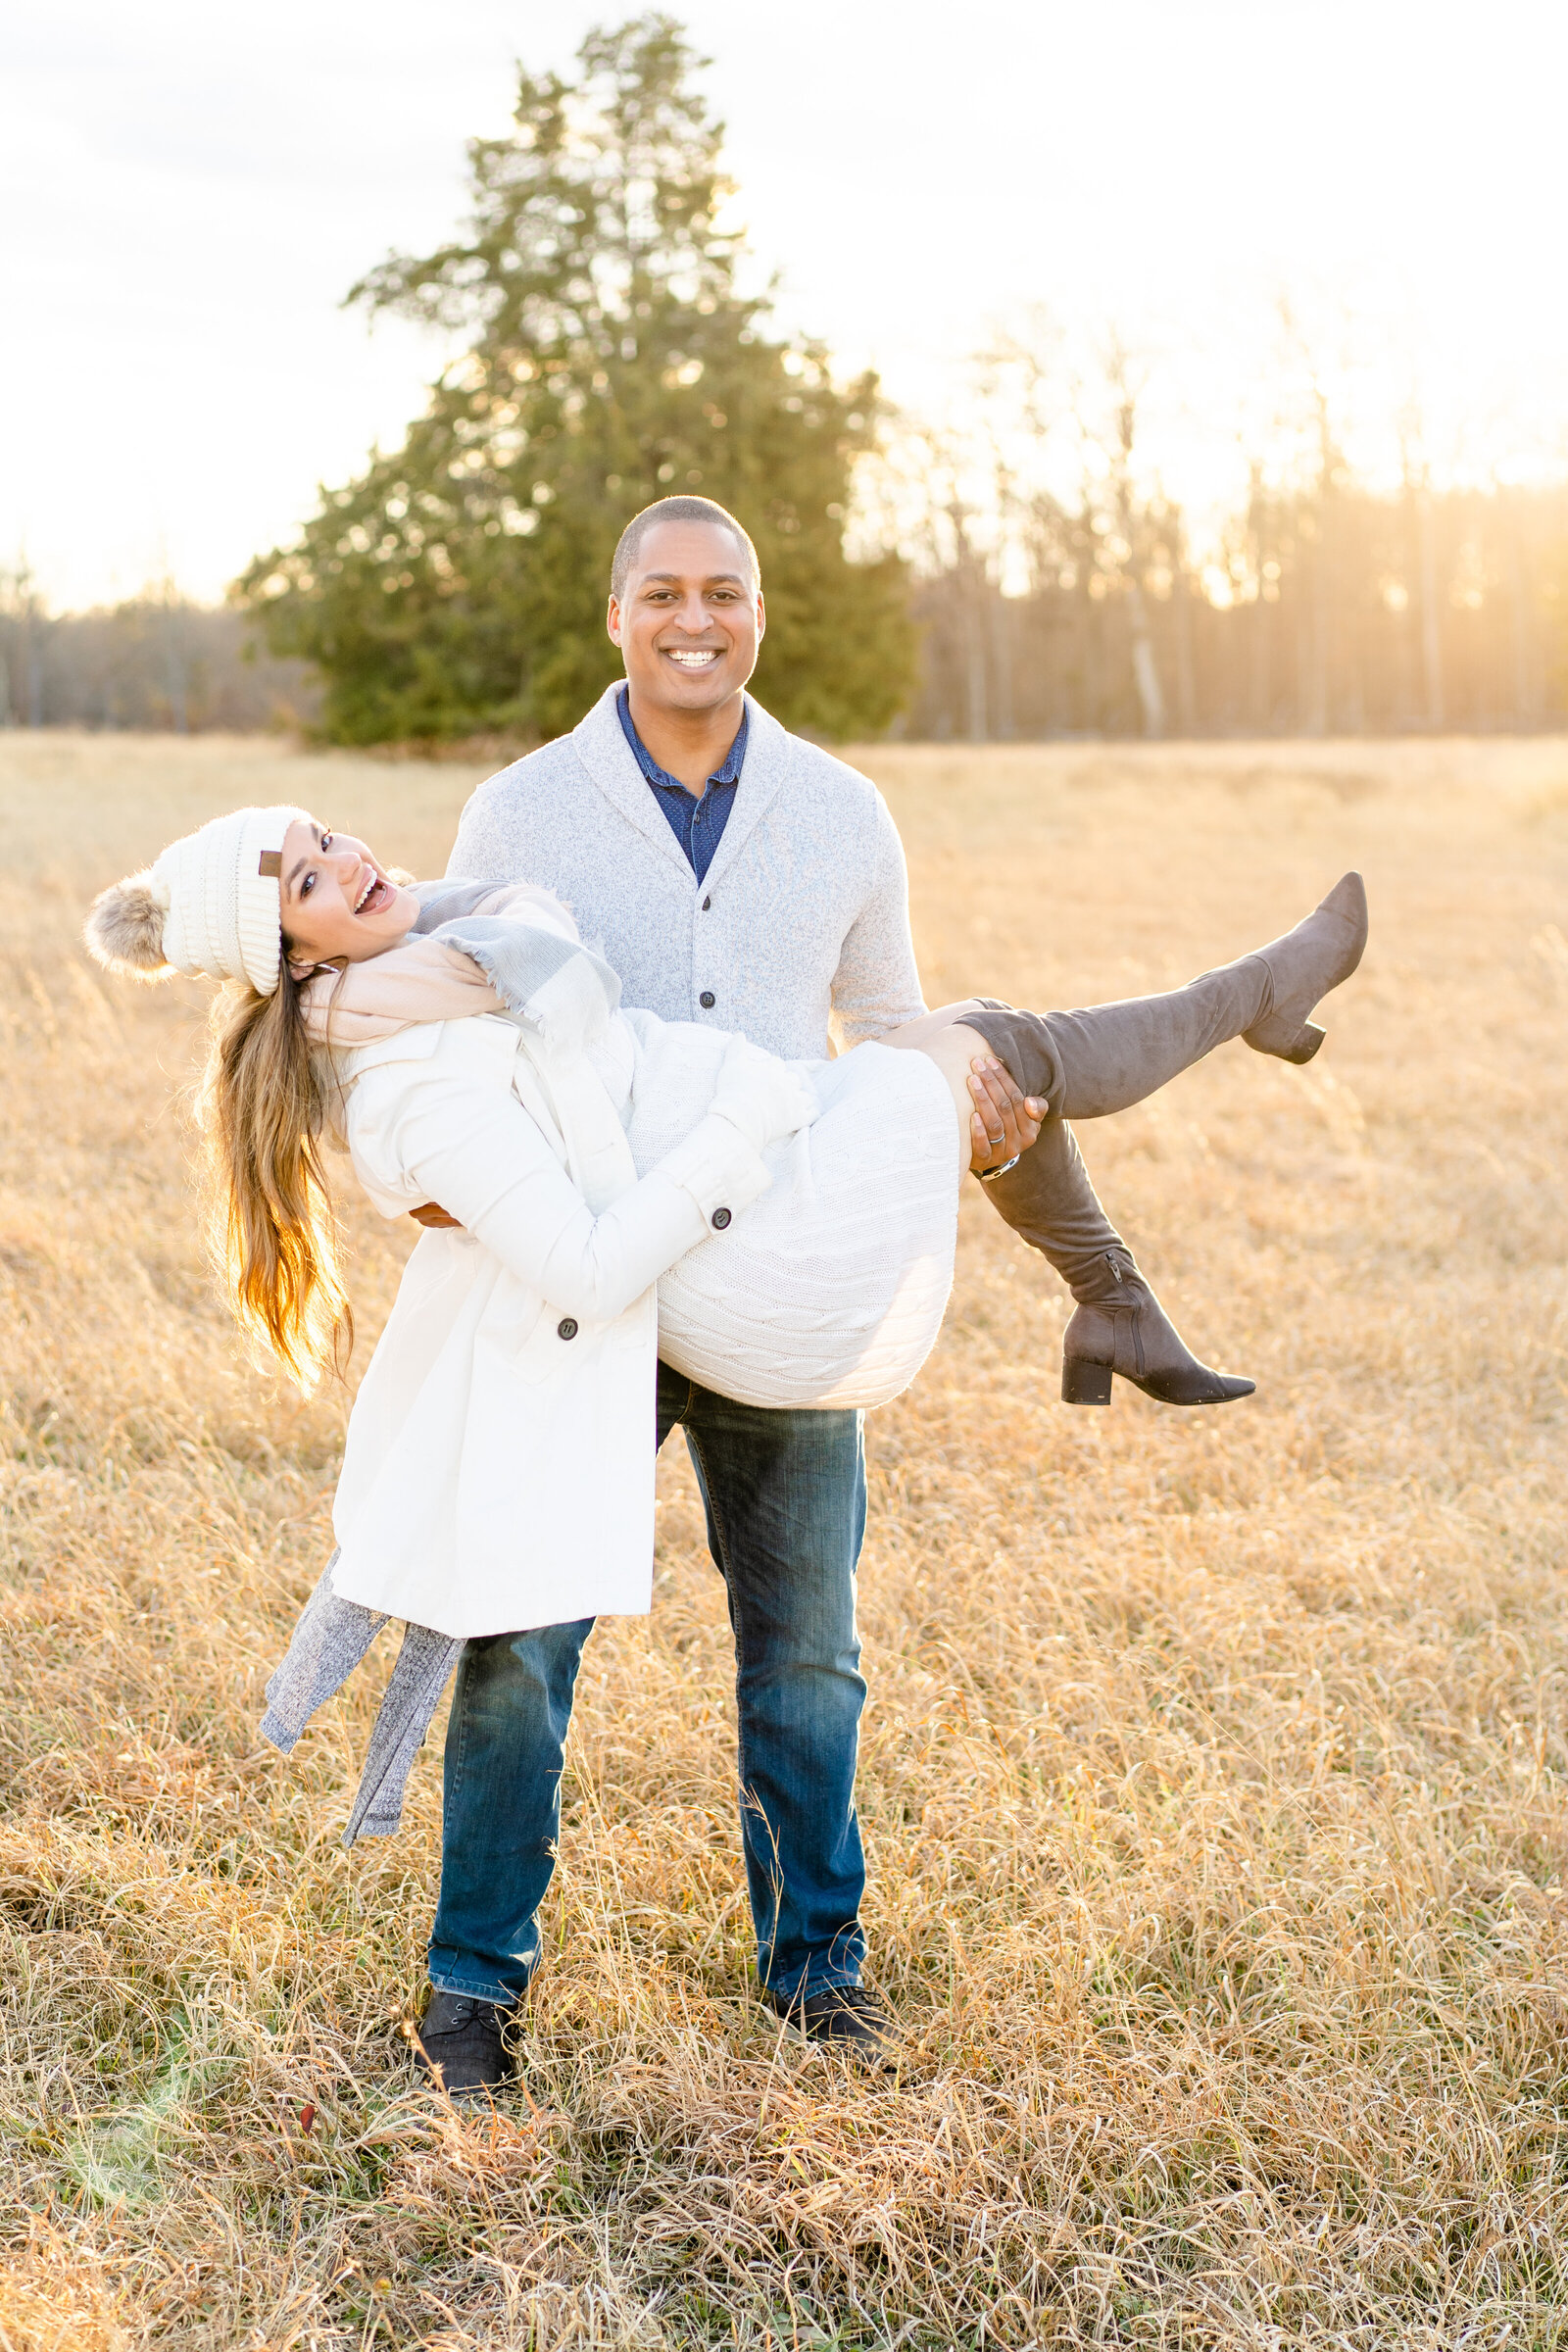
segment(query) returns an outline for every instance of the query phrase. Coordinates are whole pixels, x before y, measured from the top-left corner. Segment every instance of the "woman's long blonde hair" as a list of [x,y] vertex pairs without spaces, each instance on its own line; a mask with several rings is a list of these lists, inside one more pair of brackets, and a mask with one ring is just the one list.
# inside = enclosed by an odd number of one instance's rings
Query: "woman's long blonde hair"
[[312,1052],[299,993],[285,958],[276,989],[266,996],[244,984],[227,984],[212,1004],[210,1051],[196,1105],[208,1156],[207,1236],[211,1255],[234,1315],[248,1335],[266,1344],[294,1382],[309,1394],[327,1365],[341,1366],[352,1345],[353,1319],[341,1272],[341,1240],[320,1144],[329,1113],[330,1071]]

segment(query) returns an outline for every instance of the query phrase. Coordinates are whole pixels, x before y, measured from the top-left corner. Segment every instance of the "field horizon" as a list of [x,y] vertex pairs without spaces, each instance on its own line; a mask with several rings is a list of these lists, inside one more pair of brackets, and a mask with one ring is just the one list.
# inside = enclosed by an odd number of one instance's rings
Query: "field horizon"
[[734,1799],[732,1655],[691,1471],[676,1442],[663,1449],[654,1613],[600,1626],[584,1658],[542,1966],[522,2033],[524,2089],[497,2120],[464,2120],[414,2085],[400,2028],[417,1991],[439,1849],[439,1734],[416,1764],[404,1834],[342,1853],[339,1836],[388,1653],[283,1760],[258,1740],[262,1687],[320,1568],[345,1412],[414,1239],[343,1192],[359,1339],[348,1385],[303,1400],[245,1357],[201,1264],[186,1113],[210,991],[115,985],[79,944],[90,896],[204,817],[242,801],[297,801],[419,872],[439,871],[477,766],[290,749],[257,737],[139,737],[0,731],[6,1128],[0,1147],[0,2131],[6,2174],[0,2352],[338,2352],[409,2344],[444,2352],[1126,2345],[1261,2351],[1568,2344],[1568,1713],[1564,1024],[1568,1017],[1568,738],[870,747],[845,753],[885,790],[909,851],[914,931],[927,994],[1080,1004],[1173,984],[1285,929],[1350,865],[1367,874],[1373,942],[1304,1071],[1228,1046],[1147,1105],[1080,1134],[1105,1202],[1193,1346],[1259,1390],[1224,1412],[1172,1413],[1120,1387],[1108,1413],[1056,1401],[1065,1295],[968,1187],[956,1290],[939,1348],[910,1392],[867,1420],[872,1507],[858,1598],[870,1693],[860,1757],[872,1977],[908,2034],[900,2077],[867,2082],[778,2035],[756,1999]]

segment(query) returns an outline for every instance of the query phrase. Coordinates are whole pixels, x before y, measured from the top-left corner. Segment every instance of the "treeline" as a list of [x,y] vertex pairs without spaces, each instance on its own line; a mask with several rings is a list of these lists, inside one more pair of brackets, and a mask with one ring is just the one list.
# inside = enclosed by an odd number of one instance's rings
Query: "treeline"
[[[1137,512],[1129,537],[1091,503],[1072,511],[1043,499],[999,552],[980,555],[963,542],[916,583],[911,605],[923,636],[918,683],[900,730],[914,738],[993,740],[1049,736],[1534,730],[1568,724],[1568,488],[1375,496],[1340,481],[1329,493],[1256,494],[1229,530],[1220,563],[1198,566],[1188,554],[1178,513],[1158,505]],[[1019,585],[1004,594],[1004,563]]]
[[203,608],[168,590],[153,590],[108,609],[51,615],[24,571],[0,576],[0,725],[175,731],[311,729],[319,715],[321,690],[306,663],[270,655],[246,614],[228,608]]
[[[1568,726],[1568,488],[1378,497],[1342,487],[1331,502],[1257,498],[1230,534],[1229,564],[1217,599],[1212,569],[1185,561],[1179,524],[1158,509],[1144,518],[1147,538],[1135,566],[1089,508],[1037,514],[1021,581],[1013,544],[1011,593],[1003,593],[1000,557],[969,552],[912,574],[907,595],[918,645],[909,699],[892,725],[905,739],[997,741],[1087,736],[1531,731]],[[57,616],[0,578],[0,725],[184,730],[318,730],[323,690],[309,662],[270,654],[249,614],[152,593],[104,610]]]

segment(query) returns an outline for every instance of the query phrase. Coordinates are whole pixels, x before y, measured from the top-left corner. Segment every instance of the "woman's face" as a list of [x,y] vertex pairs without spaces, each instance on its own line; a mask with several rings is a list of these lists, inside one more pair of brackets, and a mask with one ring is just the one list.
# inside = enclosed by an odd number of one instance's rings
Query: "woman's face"
[[290,824],[283,844],[279,873],[281,921],[285,950],[292,966],[301,967],[335,960],[357,961],[371,958],[399,943],[409,933],[419,911],[414,893],[393,883],[363,841],[328,831],[313,820],[297,819]]

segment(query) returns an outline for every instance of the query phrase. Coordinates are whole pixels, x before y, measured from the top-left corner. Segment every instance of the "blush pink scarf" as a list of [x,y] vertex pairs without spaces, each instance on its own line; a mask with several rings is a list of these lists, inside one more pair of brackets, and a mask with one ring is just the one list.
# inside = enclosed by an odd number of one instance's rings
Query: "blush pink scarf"
[[[338,968],[322,966],[301,986],[301,1004],[312,1044],[342,1051],[377,1042],[410,1025],[502,1012],[505,1008],[476,963],[462,952],[429,937],[410,936],[404,943],[372,958]],[[530,911],[549,928],[574,940],[578,937],[568,910],[548,892],[531,885],[504,885],[472,911],[479,914]]]
[[504,1009],[476,963],[459,951],[428,938],[416,938],[369,960],[351,964],[340,970],[320,967],[303,987],[300,1000],[312,1044],[343,1051],[382,1040],[406,1026],[499,1012]]

